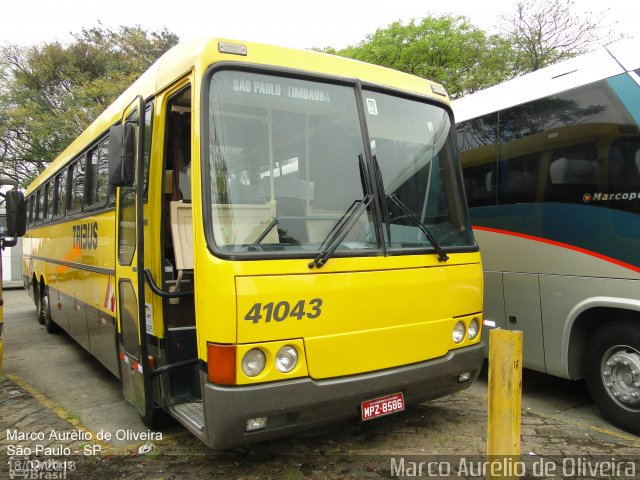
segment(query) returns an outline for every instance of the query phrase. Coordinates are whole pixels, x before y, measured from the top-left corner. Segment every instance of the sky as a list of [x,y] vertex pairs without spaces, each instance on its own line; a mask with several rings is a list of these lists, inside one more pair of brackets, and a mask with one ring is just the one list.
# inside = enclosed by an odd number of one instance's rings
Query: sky
[[[206,36],[213,36],[267,43],[298,48],[325,47],[343,48],[349,45],[355,45],[379,28],[384,28],[396,20],[406,22],[413,18],[420,19],[430,15],[450,13],[467,16],[474,25],[488,31],[496,31],[499,16],[513,11],[517,0],[379,0],[207,0],[110,0],[102,2],[87,0],[19,0],[3,2],[0,19],[0,44],[36,45],[52,41],[70,41],[70,33],[97,26],[99,22],[108,27],[140,25],[147,30],[159,30],[165,27],[183,40]],[[637,13],[630,10],[633,0],[573,0],[571,9],[580,14],[589,12],[605,26],[640,40],[640,24],[637,20]]]

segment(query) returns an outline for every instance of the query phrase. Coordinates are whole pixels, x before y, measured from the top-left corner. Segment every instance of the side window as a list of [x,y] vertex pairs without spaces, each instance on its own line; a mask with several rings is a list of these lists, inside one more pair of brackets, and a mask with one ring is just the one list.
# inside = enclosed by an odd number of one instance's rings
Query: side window
[[[130,187],[119,187],[118,235],[118,261],[120,265],[131,265],[136,249],[136,186],[135,183]],[[134,121],[138,120],[138,112],[136,111],[129,115],[126,121]]]
[[120,202],[118,223],[119,233],[118,260],[121,265],[130,265],[133,259],[136,247],[136,222],[135,195],[135,187],[120,187]]
[[608,170],[609,174],[608,181],[609,193],[612,193],[613,198],[609,200],[609,207],[626,211],[640,215],[640,200],[637,195],[640,190],[640,136],[635,137],[623,137],[613,143],[610,149],[608,157],[609,161]]
[[139,347],[138,316],[138,306],[134,289],[132,283],[128,280],[121,280],[119,284],[119,289],[121,325],[122,341],[124,350],[134,358],[139,359]]
[[109,196],[108,169],[108,140],[104,140],[95,148],[89,152],[88,160],[87,179],[87,205],[93,207],[100,207],[106,205]]
[[537,120],[545,115],[547,103],[533,102],[529,104],[516,106],[499,112],[499,128],[500,145],[498,151],[498,164],[496,188],[498,193],[498,204],[534,203],[538,197],[538,192],[540,165],[542,153],[540,146],[544,145],[546,137],[541,122]]
[[83,155],[75,161],[72,164],[69,169],[70,179],[70,196],[69,211],[74,212],[81,211],[83,206],[84,200],[85,170],[85,156]]
[[29,226],[32,226],[34,222],[34,196],[30,195],[27,200],[27,214],[28,218],[27,221]]
[[457,127],[457,134],[465,189],[468,203],[470,207],[476,207],[496,204],[497,160],[498,122],[498,114],[495,113],[461,123]]
[[37,192],[36,197],[37,198],[36,202],[35,223],[40,223],[43,218],[44,196],[44,191],[41,187]]
[[640,191],[640,136],[633,137],[629,136],[621,136],[621,138],[613,142],[608,153],[609,158],[608,181],[611,191],[620,192],[636,192]]
[[97,203],[106,203],[109,198],[112,197],[111,192],[112,189],[109,183],[108,173],[109,142],[107,138],[101,145],[99,154],[98,167],[96,194]]
[[55,181],[55,196],[54,200],[55,204],[54,217],[58,218],[65,216],[66,204],[67,182],[66,170],[64,170],[56,176]]
[[499,204],[531,203],[536,201],[537,196],[540,159],[540,154],[538,153],[516,157],[509,156],[508,152],[504,151],[498,164],[498,181],[497,188]]
[[146,201],[148,194],[149,173],[150,163],[150,158],[152,134],[153,106],[153,102],[151,101],[146,105],[145,116],[145,130],[144,163],[144,177],[145,181],[144,188],[144,198]]
[[[498,176],[500,199],[505,203],[547,201],[578,204],[591,203],[598,193],[608,192],[607,179],[623,171],[632,172],[631,165],[625,158],[622,151],[608,148],[625,132],[637,131],[637,126],[607,81],[600,81],[508,109],[500,114],[499,128],[501,145]],[[627,201],[623,206],[632,208],[632,201]],[[600,202],[599,206],[614,206]]]
[[599,171],[599,166],[597,162],[597,150],[595,144],[589,144],[585,145],[577,145],[572,147],[551,152],[550,156],[549,171],[549,180],[552,185],[576,185],[593,187],[596,183]]
[[182,200],[189,201],[191,197],[191,100],[191,88],[187,88],[170,99],[167,108],[168,114],[166,128],[166,169],[172,172],[172,181],[171,192],[172,200]]
[[53,183],[50,179],[45,186],[44,203],[44,221],[49,222],[53,219]]
[[[134,257],[136,246],[136,211],[135,194],[136,188],[135,185],[131,187],[121,187],[119,190],[119,199],[120,205],[118,215],[118,262],[122,265],[130,265]],[[143,158],[145,183],[144,194],[146,198],[149,170],[151,138],[152,103],[146,105],[145,116],[145,136],[144,159]],[[130,116],[127,120],[136,120],[137,113]]]

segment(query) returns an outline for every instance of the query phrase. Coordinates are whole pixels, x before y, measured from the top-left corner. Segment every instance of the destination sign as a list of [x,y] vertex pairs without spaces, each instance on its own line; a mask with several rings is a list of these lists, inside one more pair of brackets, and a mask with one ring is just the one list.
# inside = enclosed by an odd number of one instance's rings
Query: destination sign
[[233,92],[259,95],[264,96],[273,96],[313,102],[327,103],[331,103],[331,95],[329,91],[325,89],[283,84],[278,82],[244,78],[241,77],[232,79],[232,88]]

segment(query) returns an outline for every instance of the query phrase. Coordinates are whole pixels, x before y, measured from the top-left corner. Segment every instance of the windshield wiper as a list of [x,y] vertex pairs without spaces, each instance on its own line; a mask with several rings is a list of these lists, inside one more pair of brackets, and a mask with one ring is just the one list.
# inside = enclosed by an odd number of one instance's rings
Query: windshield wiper
[[[391,200],[422,232],[431,244],[438,255],[439,262],[445,262],[450,258],[442,249],[425,225],[421,222],[397,196],[396,194],[386,194],[381,171],[376,155],[373,155],[373,161],[375,169],[376,180],[380,191],[384,198]],[[384,202],[382,202],[385,219],[384,220],[387,225],[388,238],[391,239],[391,226],[389,220],[390,219],[388,210]]]
[[[382,173],[375,153],[372,157],[373,159],[374,171],[375,179],[383,199],[387,196],[385,192],[384,182],[382,177]],[[390,213],[385,201],[381,201],[382,210],[383,222],[386,226],[387,233],[387,237],[391,243],[391,234]]]
[[321,244],[321,252],[308,264],[309,268],[321,268],[329,259],[340,245],[355,223],[362,213],[368,206],[373,198],[373,195],[368,194],[361,200],[355,200],[343,214],[336,224],[332,228]]
[[277,225],[279,221],[278,217],[275,217],[270,223],[256,239],[251,245],[257,245],[261,243],[262,241],[273,228]]
[[385,195],[389,199],[398,206],[403,213],[419,228],[431,244],[438,255],[439,262],[446,262],[449,258],[447,254],[442,249],[425,225],[419,220],[414,213],[410,211],[408,207],[398,198],[396,194]]

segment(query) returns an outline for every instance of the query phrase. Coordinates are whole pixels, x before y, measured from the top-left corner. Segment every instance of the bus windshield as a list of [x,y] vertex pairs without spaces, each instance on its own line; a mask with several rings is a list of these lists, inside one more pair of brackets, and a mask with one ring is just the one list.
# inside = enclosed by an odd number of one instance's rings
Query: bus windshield
[[462,191],[462,184],[450,118],[446,110],[434,105],[376,92],[364,90],[366,116],[372,150],[381,178],[382,186],[386,197],[383,201],[383,209],[386,225],[384,231],[386,244],[390,249],[431,248],[431,243],[415,220],[427,227],[435,241],[442,247],[456,247],[473,245],[474,240],[470,233],[466,207]]
[[[377,178],[372,172],[377,168],[387,197],[378,202],[382,209],[383,229],[376,228],[373,201],[352,223],[337,249],[336,254],[366,255],[380,249],[383,240],[388,250],[433,249],[432,244],[415,222],[416,218],[432,231],[433,238],[444,247],[473,246],[465,209],[455,145],[449,115],[442,107],[372,91],[363,90],[364,120],[358,114],[357,90],[351,86],[254,73],[223,70],[212,74],[209,89],[205,169],[209,180],[207,195],[211,211],[207,214],[209,241],[225,254],[273,253],[278,255],[299,254],[310,256],[317,252],[352,205],[364,201]],[[393,194],[412,212],[413,220],[388,197]],[[375,168],[364,166],[366,152],[373,154]],[[365,148],[365,137],[371,141],[371,148]],[[362,132],[363,125],[368,125],[369,132]]]

